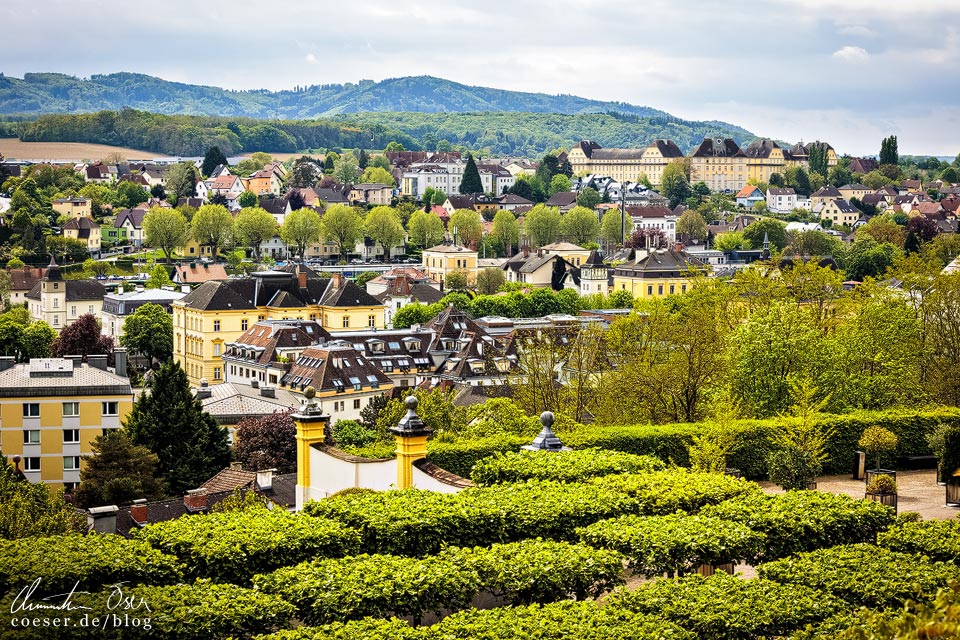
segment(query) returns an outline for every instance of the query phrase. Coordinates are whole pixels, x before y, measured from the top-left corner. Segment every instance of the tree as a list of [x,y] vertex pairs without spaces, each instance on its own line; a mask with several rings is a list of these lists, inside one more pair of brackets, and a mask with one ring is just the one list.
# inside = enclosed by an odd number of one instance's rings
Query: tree
[[286,245],[296,247],[297,254],[302,260],[308,246],[318,241],[321,236],[321,219],[318,213],[312,209],[302,208],[287,215],[279,232],[281,238]]
[[208,204],[200,207],[194,216],[192,222],[192,233],[194,238],[199,244],[211,247],[215,260],[219,249],[228,245],[232,242],[234,233],[234,221],[229,211],[224,206]]
[[238,203],[241,208],[248,208],[257,207],[259,204],[258,196],[253,192],[249,190],[245,190],[238,198]]
[[103,277],[109,272],[110,264],[102,261],[94,261],[92,258],[84,261],[83,265],[84,271],[88,272],[95,277]]
[[28,361],[34,358],[47,358],[51,356],[52,346],[57,337],[57,333],[49,324],[44,321],[35,321],[30,324],[23,330],[21,343],[23,360]]
[[768,459],[771,480],[785,489],[807,489],[809,484],[822,472],[822,466],[827,457],[827,446],[833,435],[832,431],[823,428],[816,418],[827,403],[826,399],[816,399],[819,391],[807,377],[793,384],[791,391],[796,400],[791,409],[791,417],[782,419],[779,431],[774,433],[774,441],[779,450],[772,452]]
[[252,250],[256,261],[260,261],[261,244],[275,235],[279,229],[274,217],[264,209],[255,206],[239,210],[234,220],[234,229],[237,241]]
[[960,174],[955,167],[949,166],[941,172],[940,179],[948,183],[952,184],[956,184],[960,179]]
[[591,187],[583,187],[578,192],[576,198],[577,205],[591,210],[595,208],[602,200],[601,196],[597,190]]
[[457,209],[450,217],[448,224],[449,230],[460,244],[466,246],[473,242],[479,242],[483,234],[483,222],[479,213],[472,209]]
[[134,445],[125,429],[114,429],[96,437],[91,446],[93,455],[86,458],[80,475],[81,483],[76,495],[77,506],[88,508],[106,505],[122,505],[131,503],[135,499],[157,500],[164,496],[163,483],[155,476],[159,457],[146,447]]
[[483,184],[475,161],[472,154],[468,154],[467,161],[459,188],[460,194],[474,194],[483,193]]
[[287,184],[288,188],[311,188],[316,185],[323,172],[314,159],[303,155],[294,162]]
[[572,190],[572,183],[570,178],[561,173],[556,173],[551,179],[549,185],[549,191],[551,195],[557,193],[564,192],[568,192]]
[[4,314],[0,319],[0,353],[4,356],[11,356],[20,361],[24,359],[23,352],[23,336],[25,328],[23,324]]
[[705,239],[707,234],[707,226],[703,216],[693,210],[688,209],[681,214],[676,224],[676,234],[688,237],[695,241],[699,241]]
[[663,170],[661,181],[661,193],[670,200],[669,206],[673,208],[684,202],[693,193],[688,180],[685,166],[683,162],[671,162]]
[[519,225],[515,216],[511,211],[501,210],[496,213],[493,219],[492,235],[500,242],[508,256],[512,255],[514,246],[519,240]]
[[892,135],[882,140],[879,156],[879,163],[882,165],[894,165],[898,164],[899,159],[897,137]]
[[369,157],[364,149],[360,149],[357,155],[358,161],[358,165],[361,170],[367,169],[369,162]]
[[52,490],[45,483],[32,483],[16,473],[13,466],[4,456],[0,455],[0,539],[9,540],[47,536],[87,533],[86,518],[71,505],[65,502],[63,489]]
[[134,444],[142,445],[156,453],[159,459],[158,472],[165,479],[171,495],[183,495],[187,490],[199,487],[206,480],[227,466],[231,459],[226,430],[218,425],[212,416],[204,412],[201,401],[192,394],[186,374],[177,362],[167,362],[156,371],[150,386],[135,403],[124,424]]
[[600,223],[595,211],[581,206],[576,206],[562,216],[561,225],[561,234],[577,245],[584,245],[591,242],[597,242],[600,234]]
[[167,169],[165,185],[169,202],[175,204],[182,197],[195,197],[195,186],[197,181],[196,170],[193,164],[189,162],[184,162],[174,165]]
[[211,146],[207,151],[204,157],[201,169],[202,176],[210,176],[216,167],[220,165],[225,167],[229,164],[226,156],[218,146]]
[[533,245],[538,247],[555,242],[560,233],[562,221],[558,208],[554,207],[548,207],[543,204],[537,204],[525,215],[524,230]]
[[926,243],[930,242],[940,233],[940,229],[936,222],[930,218],[922,215],[910,218],[907,224],[907,230],[916,235],[918,240],[922,243]]
[[404,145],[396,141],[392,141],[387,144],[385,148],[384,153],[396,152],[400,152],[405,151]]
[[810,195],[810,181],[807,172],[801,167],[791,167],[787,172],[786,182],[787,186],[794,188],[795,192],[800,195],[806,196]]
[[137,308],[134,313],[126,317],[123,325],[124,333],[120,338],[121,345],[151,360],[155,358],[160,362],[165,362],[173,356],[173,328],[171,315],[167,313],[161,305],[148,303]]
[[782,250],[786,245],[786,225],[779,221],[767,218],[759,220],[749,225],[743,232],[744,239],[748,241],[753,248],[762,248],[765,235],[769,238],[771,249]]
[[851,280],[862,281],[867,277],[877,278],[883,276],[889,267],[893,265],[899,251],[896,246],[888,242],[880,243],[869,237],[861,237],[859,233],[866,225],[858,231],[858,239],[850,248],[844,262],[844,266],[847,276]]
[[148,200],[150,195],[145,188],[138,184],[127,180],[123,180],[118,184],[116,189],[117,199],[117,204],[124,208],[132,208]]
[[344,152],[334,163],[332,175],[334,179],[343,184],[351,184],[355,182],[360,173],[358,161],[352,152]]
[[84,314],[71,324],[63,329],[52,345],[51,350],[54,357],[64,357],[70,355],[81,355],[86,362],[88,355],[108,355],[113,353],[114,342],[111,337],[102,334],[100,322],[94,314]]
[[604,241],[610,245],[619,245],[623,243],[632,231],[633,225],[633,220],[628,216],[625,217],[619,209],[609,209],[603,216],[601,220],[601,228],[600,235]]
[[436,304],[432,305],[427,305],[416,302],[406,305],[396,312],[393,319],[393,327],[396,329],[403,329],[408,328],[416,324],[424,324],[433,318],[443,309],[443,305]]
[[491,267],[480,270],[477,275],[476,282],[477,289],[480,294],[489,295],[497,293],[499,289],[506,281],[506,279],[502,269]]
[[337,246],[342,259],[346,258],[347,253],[353,249],[358,241],[363,238],[363,220],[356,210],[345,205],[336,204],[327,209],[320,221],[320,233],[326,240],[334,242]]
[[166,267],[157,263],[151,271],[149,277],[145,283],[145,287],[148,289],[160,289],[164,287],[171,286],[173,283]]
[[296,470],[297,460],[296,428],[290,412],[277,412],[269,415],[244,417],[237,425],[234,452],[236,458],[247,470],[258,471],[268,469],[275,469],[280,473],[286,473]]
[[836,256],[842,249],[841,241],[822,231],[813,230],[789,234],[788,240],[789,246],[785,249],[785,253],[790,253],[801,256]]
[[368,167],[363,173],[360,179],[362,183],[384,184],[392,187],[396,185],[395,180],[390,172],[379,167]]
[[744,236],[743,232],[738,232],[732,231],[717,235],[714,241],[712,248],[721,251],[743,250],[751,248],[751,244]]
[[398,214],[392,207],[384,206],[376,206],[368,213],[364,222],[364,228],[366,235],[378,243],[384,248],[385,254],[389,256],[392,248],[401,245],[406,235]]
[[428,248],[434,246],[443,240],[444,232],[444,228],[442,220],[435,214],[417,209],[411,216],[408,223],[408,230],[411,242],[416,245],[422,248]]
[[445,283],[447,289],[451,291],[463,291],[469,288],[469,276],[468,272],[462,269],[457,269],[446,274]]
[[147,245],[163,251],[168,263],[174,248],[185,246],[190,236],[190,228],[184,215],[179,210],[157,207],[152,207],[144,217],[143,222],[144,240]]
[[828,174],[827,181],[830,185],[837,187],[852,183],[853,179],[853,176],[848,167],[838,164],[830,169]]

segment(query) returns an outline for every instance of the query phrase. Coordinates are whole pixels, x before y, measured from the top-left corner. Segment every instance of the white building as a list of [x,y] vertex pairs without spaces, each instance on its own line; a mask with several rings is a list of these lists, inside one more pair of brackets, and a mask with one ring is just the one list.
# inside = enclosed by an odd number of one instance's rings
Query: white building
[[772,187],[768,189],[766,199],[767,207],[769,211],[780,213],[788,213],[797,207],[797,194],[793,188],[778,188]]

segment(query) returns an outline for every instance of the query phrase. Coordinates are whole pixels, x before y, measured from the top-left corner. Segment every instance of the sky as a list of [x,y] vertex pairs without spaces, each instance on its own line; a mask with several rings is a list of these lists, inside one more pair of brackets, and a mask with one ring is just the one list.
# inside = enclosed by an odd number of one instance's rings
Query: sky
[[876,155],[884,136],[897,135],[901,154],[956,156],[960,149],[960,0],[683,0],[579,0],[466,2],[459,0],[273,0],[269,2],[241,0],[168,0],[150,5],[110,0],[95,5],[64,0],[2,3],[0,21],[4,41],[0,72],[20,78],[24,72],[55,71],[79,76],[128,70],[177,81],[236,89],[286,89],[298,85],[352,82],[415,75],[432,75],[467,84],[533,92],[558,93],[651,106],[688,119],[721,120],[742,126],[761,136],[789,141],[825,139],[843,154]]

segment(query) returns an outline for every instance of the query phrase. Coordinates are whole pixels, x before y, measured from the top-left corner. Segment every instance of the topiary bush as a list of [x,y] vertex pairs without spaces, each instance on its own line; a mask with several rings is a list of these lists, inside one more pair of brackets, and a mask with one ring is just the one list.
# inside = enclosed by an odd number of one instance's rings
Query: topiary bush
[[646,472],[665,469],[664,463],[656,458],[600,449],[590,449],[553,452],[539,451],[526,451],[498,453],[477,462],[471,472],[471,479],[478,485],[482,486],[530,480],[552,480],[560,482],[582,482],[594,477],[623,473]]
[[694,513],[707,505],[715,504],[737,496],[761,492],[760,487],[752,482],[724,475],[692,472],[682,467],[658,472],[604,476],[591,481],[594,485],[626,494],[637,501],[635,513],[643,515],[667,515],[679,510]]
[[960,519],[906,522],[899,521],[885,531],[880,532],[877,537],[877,545],[898,552],[922,554],[934,560],[960,563]]

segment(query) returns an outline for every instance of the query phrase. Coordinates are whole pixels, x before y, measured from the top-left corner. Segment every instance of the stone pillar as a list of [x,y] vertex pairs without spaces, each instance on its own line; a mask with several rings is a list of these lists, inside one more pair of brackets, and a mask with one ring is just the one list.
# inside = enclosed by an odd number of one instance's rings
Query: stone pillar
[[316,393],[314,387],[307,387],[304,391],[304,395],[307,400],[299,412],[291,414],[296,428],[297,456],[297,485],[296,489],[297,509],[301,508],[304,501],[308,498],[311,478],[310,470],[310,454],[311,446],[315,444],[323,444],[325,439],[325,429],[328,422],[328,416],[324,415],[313,399]]
[[559,438],[552,430],[552,426],[555,421],[555,417],[552,412],[546,411],[541,414],[540,419],[542,430],[530,445],[526,445],[522,447],[523,450],[538,451],[548,451],[553,452],[571,450],[563,445]]
[[428,438],[433,430],[426,425],[415,411],[419,400],[411,394],[405,401],[407,412],[396,427],[389,428],[391,432],[396,438],[397,489],[406,489],[413,486],[413,462],[426,457],[426,446]]

